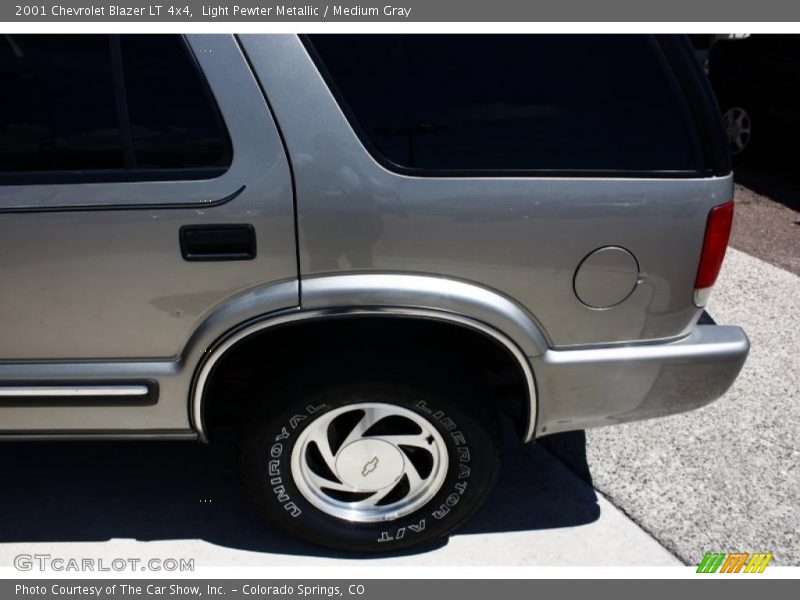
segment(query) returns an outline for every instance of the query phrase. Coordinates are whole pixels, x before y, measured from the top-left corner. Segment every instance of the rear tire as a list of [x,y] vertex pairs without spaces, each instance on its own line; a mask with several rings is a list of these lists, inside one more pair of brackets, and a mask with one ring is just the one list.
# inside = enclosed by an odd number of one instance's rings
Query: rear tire
[[470,389],[400,382],[397,378],[381,378],[370,381],[312,386],[305,391],[295,389],[280,415],[256,419],[243,441],[241,464],[245,487],[262,514],[291,533],[316,544],[347,551],[395,551],[438,538],[459,526],[475,511],[488,494],[496,478],[499,465],[499,437],[496,416],[471,397]]

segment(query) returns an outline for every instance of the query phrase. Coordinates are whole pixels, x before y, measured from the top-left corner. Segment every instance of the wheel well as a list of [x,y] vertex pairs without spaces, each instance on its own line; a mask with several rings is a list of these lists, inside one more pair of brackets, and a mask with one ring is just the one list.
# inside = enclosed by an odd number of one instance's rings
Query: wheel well
[[453,322],[407,316],[362,315],[301,320],[265,329],[242,340],[222,356],[211,371],[204,396],[203,414],[206,431],[212,436],[222,429],[245,424],[254,411],[278,411],[282,406],[280,392],[297,379],[358,377],[358,372],[390,367],[394,373],[401,371],[410,379],[423,373],[445,378],[456,377],[472,386],[479,386],[481,397],[511,418],[522,438],[526,435],[530,406],[525,372],[513,354],[499,341],[477,330]]

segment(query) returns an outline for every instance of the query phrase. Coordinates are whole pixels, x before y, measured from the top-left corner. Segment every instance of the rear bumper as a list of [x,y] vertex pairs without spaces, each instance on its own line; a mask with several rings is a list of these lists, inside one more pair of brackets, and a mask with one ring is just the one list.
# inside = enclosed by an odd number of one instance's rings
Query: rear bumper
[[709,403],[723,395],[736,379],[746,359],[750,346],[747,335],[737,326],[698,325],[688,337],[672,343],[563,351],[549,350],[541,356],[530,358],[536,380],[539,403],[536,428],[537,436],[565,431],[645,419],[693,410]]

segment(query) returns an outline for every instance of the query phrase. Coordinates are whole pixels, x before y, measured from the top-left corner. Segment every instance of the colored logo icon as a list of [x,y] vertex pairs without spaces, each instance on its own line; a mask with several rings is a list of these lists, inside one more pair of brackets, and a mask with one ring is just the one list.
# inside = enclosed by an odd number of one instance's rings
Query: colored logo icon
[[773,553],[718,553],[708,552],[704,557],[697,568],[697,573],[763,573],[773,557]]

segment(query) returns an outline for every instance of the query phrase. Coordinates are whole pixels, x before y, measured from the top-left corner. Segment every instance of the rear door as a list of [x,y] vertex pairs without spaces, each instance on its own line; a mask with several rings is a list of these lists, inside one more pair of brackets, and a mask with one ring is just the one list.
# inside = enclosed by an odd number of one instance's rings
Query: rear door
[[292,188],[288,164],[269,108],[233,36],[7,35],[0,39],[0,193],[0,361],[16,360],[169,358],[178,355],[190,335],[215,306],[242,291],[273,281],[297,279]]

